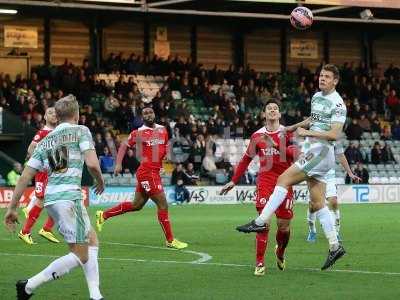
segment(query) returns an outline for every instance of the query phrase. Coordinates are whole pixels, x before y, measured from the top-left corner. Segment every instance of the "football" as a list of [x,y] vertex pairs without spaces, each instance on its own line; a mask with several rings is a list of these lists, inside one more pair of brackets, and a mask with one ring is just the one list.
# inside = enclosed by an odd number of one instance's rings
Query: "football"
[[304,30],[308,28],[312,25],[313,21],[313,15],[310,9],[307,8],[303,6],[298,6],[300,7],[297,7],[291,12],[290,19],[292,26],[299,30]]

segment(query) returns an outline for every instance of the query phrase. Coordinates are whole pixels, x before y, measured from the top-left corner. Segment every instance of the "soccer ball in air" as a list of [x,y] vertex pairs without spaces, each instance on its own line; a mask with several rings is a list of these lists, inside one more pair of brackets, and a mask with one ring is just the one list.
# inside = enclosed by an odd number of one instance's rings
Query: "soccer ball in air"
[[293,27],[300,30],[304,30],[308,28],[312,25],[313,21],[313,15],[310,9],[307,8],[302,6],[299,6],[294,9],[291,13],[290,17],[290,21]]

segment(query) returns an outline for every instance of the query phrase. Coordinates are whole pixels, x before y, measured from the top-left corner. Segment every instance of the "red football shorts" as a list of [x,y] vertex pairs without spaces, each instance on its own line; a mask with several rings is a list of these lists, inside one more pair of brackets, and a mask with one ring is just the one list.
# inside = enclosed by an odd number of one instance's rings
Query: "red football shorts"
[[136,192],[144,193],[150,197],[159,193],[164,192],[162,184],[162,181],[158,170],[141,171],[138,170],[136,174],[137,181]]
[[[286,219],[291,220],[293,217],[293,201],[294,201],[292,188],[290,189],[285,199],[278,208],[275,212],[276,217],[282,219]],[[270,196],[273,192],[273,188],[263,188],[259,186],[257,186],[256,208],[259,214],[260,214],[262,210],[266,204]]]
[[38,172],[35,176],[35,196],[38,198],[44,198],[45,192],[46,187],[48,182],[48,176],[46,172]]

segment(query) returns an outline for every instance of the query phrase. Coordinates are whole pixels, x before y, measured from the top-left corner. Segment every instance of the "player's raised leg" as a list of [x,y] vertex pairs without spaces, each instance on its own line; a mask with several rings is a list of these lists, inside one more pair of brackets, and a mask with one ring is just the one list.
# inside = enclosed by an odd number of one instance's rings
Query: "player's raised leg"
[[[25,222],[23,227],[19,233],[18,237],[27,244],[31,245],[35,244],[32,238],[31,231],[36,222],[40,215],[43,209],[43,198],[36,197],[35,205],[29,210],[28,217]],[[40,235],[49,241],[55,243],[60,243],[60,241],[56,238],[52,232],[52,228],[54,224],[54,222],[50,216],[49,216],[43,228],[39,231],[39,235]]]
[[98,231],[101,233],[104,222],[108,219],[129,212],[137,211],[141,210],[148,200],[149,198],[147,195],[140,191],[136,190],[133,201],[129,201],[123,202],[115,206],[104,211],[100,210],[96,211],[96,226]]
[[295,165],[291,165],[284,173],[282,173],[279,177],[275,188],[273,192],[259,217],[252,221],[246,224],[239,226],[236,228],[238,231],[247,233],[252,232],[261,232],[265,230],[266,224],[271,218],[277,209],[283,202],[285,200],[288,193],[288,189],[292,186],[303,181],[307,178],[306,174],[302,171]]

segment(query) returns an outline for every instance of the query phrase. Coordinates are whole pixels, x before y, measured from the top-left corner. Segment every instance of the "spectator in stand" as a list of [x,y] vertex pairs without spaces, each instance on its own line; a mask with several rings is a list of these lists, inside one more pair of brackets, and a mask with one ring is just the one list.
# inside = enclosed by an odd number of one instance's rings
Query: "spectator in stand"
[[185,202],[189,202],[190,198],[190,194],[186,187],[186,185],[192,185],[196,183],[191,179],[192,178],[188,175],[187,175],[184,169],[182,164],[179,163],[173,171],[172,174],[171,181],[171,185],[175,185],[175,202],[183,204],[181,203]]
[[387,144],[387,142],[384,142],[384,146],[382,148],[382,159],[383,163],[396,163],[396,161],[395,159],[391,148],[390,145]]
[[396,118],[393,125],[391,126],[391,130],[392,138],[395,140],[400,140],[400,120],[397,118]]
[[347,138],[350,140],[360,140],[363,132],[363,128],[358,124],[358,119],[353,119],[351,124],[347,127],[346,132]]
[[117,109],[121,106],[120,105],[118,101],[114,96],[112,92],[113,91],[108,91],[104,104],[104,110],[105,116],[111,119],[113,119],[115,118]]
[[137,168],[139,167],[140,163],[136,157],[133,149],[129,148],[123,160],[122,165],[122,169],[124,173],[131,173],[132,175],[136,173]]
[[360,151],[357,146],[353,143],[350,143],[350,144],[346,150],[345,149],[345,154],[346,158],[350,164],[354,164],[362,161],[362,155]]
[[191,179],[193,183],[196,183],[197,179],[198,181],[200,177],[199,176],[196,172],[194,168],[194,166],[193,164],[189,162],[186,167],[186,173]]
[[106,146],[106,144],[103,139],[101,133],[98,133],[95,135],[94,144],[97,156],[100,156],[104,154],[104,149]]
[[117,154],[117,148],[115,138],[112,132],[110,131],[106,131],[104,137],[104,141],[106,145],[107,146],[109,151],[114,158],[116,158]]
[[371,123],[369,119],[367,118],[366,118],[365,114],[361,114],[360,119],[358,122],[360,127],[362,128],[364,132],[371,132]]
[[371,132],[374,132],[381,133],[381,127],[380,122],[378,118],[376,118],[372,120],[371,128]]
[[102,173],[113,173],[114,169],[115,161],[108,147],[104,147],[104,153],[99,158],[100,166]]
[[393,114],[394,115],[398,115],[400,111],[399,106],[400,105],[400,101],[398,97],[395,89],[391,89],[389,94],[386,99],[386,103],[388,107]]
[[369,182],[369,174],[367,170],[363,165],[362,163],[357,163],[356,167],[354,170],[354,174],[363,180],[360,180],[362,181],[358,183],[362,184],[368,184]]
[[182,98],[189,98],[193,97],[193,93],[191,88],[189,84],[189,80],[187,78],[183,78],[182,81],[182,83],[180,87],[180,91]]
[[391,131],[389,126],[385,125],[382,130],[381,139],[382,140],[391,140],[392,138]]
[[383,156],[381,146],[379,142],[375,142],[373,149],[371,151],[371,162],[374,164],[379,164],[383,163]]

